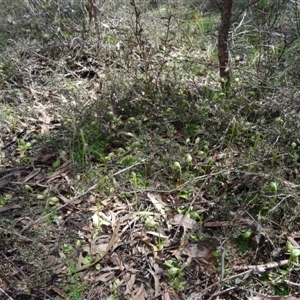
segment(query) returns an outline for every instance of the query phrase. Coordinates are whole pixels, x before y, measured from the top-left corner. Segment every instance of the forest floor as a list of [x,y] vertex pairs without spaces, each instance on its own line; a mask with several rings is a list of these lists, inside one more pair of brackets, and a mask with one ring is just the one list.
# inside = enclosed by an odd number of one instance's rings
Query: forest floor
[[[300,290],[299,261],[300,249],[299,210],[300,206],[298,177],[299,173],[298,106],[288,88],[269,93],[250,82],[250,73],[234,74],[236,79],[226,94],[220,90],[217,63],[207,44],[192,43],[193,33],[181,24],[182,34],[178,39],[186,38],[191,44],[165,43],[165,47],[140,46],[138,32],[122,40],[106,33],[105,39],[107,48],[92,48],[93,43],[83,45],[75,40],[63,51],[52,42],[44,45],[24,43],[11,57],[12,64],[2,61],[0,88],[0,299],[128,299],[137,300],[164,299],[297,299]],[[14,45],[6,48],[6,54],[12,52]],[[238,70],[244,62],[236,62]]]

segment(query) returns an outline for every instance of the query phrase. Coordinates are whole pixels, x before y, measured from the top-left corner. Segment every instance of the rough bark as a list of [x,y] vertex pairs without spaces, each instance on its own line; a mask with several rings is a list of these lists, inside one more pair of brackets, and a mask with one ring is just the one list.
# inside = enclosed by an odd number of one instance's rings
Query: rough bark
[[233,0],[223,0],[223,3],[221,15],[221,23],[219,31],[218,40],[218,55],[220,72],[221,84],[223,90],[226,90],[227,88],[230,84],[230,68],[228,60],[228,35],[230,27],[230,22],[232,11],[232,6]]

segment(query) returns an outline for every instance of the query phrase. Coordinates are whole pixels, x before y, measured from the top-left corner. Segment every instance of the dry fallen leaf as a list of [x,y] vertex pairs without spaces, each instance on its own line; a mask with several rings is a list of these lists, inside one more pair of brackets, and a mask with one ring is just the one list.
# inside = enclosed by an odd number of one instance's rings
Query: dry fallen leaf
[[178,225],[186,227],[188,229],[197,229],[198,225],[198,223],[194,220],[187,216],[182,215],[180,214],[176,214],[170,222],[173,225]]
[[183,253],[194,258],[206,258],[208,259],[211,255],[211,254],[214,249],[215,248],[213,243],[211,241],[207,240],[202,240],[204,241],[199,241],[198,243],[188,244],[184,247]]
[[158,211],[159,211],[164,218],[167,219],[167,217],[165,211],[165,206],[160,195],[152,193],[147,193],[147,195],[152,204],[154,205],[157,210]]
[[110,271],[112,272],[108,272],[100,275],[93,278],[94,282],[99,282],[99,281],[104,283],[109,282],[113,277],[114,279],[115,273],[114,271]]
[[156,275],[156,272],[150,269],[147,269],[151,275],[152,275],[154,280],[154,284],[155,292],[154,297],[157,297],[160,293],[160,277],[157,273]]
[[138,289],[139,290],[134,290],[132,293],[132,298],[130,299],[135,300],[145,300],[145,297],[147,297],[146,291],[145,291],[143,283]]
[[180,300],[180,298],[167,284],[163,282],[162,285],[164,289],[163,296],[163,300]]

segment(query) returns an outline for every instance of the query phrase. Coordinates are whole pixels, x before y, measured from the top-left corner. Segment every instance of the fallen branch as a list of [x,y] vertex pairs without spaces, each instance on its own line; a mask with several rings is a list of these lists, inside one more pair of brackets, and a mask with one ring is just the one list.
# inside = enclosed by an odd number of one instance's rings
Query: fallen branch
[[255,265],[241,266],[237,266],[233,267],[233,270],[237,272],[241,271],[252,270],[253,273],[262,273],[266,271],[268,269],[280,267],[286,265],[291,261],[289,260],[282,260],[278,262],[272,262],[261,265]]

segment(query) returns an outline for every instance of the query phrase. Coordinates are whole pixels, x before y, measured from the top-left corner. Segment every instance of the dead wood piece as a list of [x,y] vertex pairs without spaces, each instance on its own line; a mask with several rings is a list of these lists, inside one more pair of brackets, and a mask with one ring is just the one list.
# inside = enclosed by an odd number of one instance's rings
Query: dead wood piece
[[24,166],[24,167],[8,168],[4,169],[0,169],[0,175],[3,175],[9,173],[13,173],[24,170],[30,169],[33,167],[31,166]]
[[0,213],[10,210],[17,209],[17,208],[21,208],[21,206],[16,204],[11,203],[11,204],[6,205],[6,206],[0,208]]
[[286,265],[291,261],[288,260],[282,260],[278,262],[272,262],[261,265],[255,265],[241,266],[237,266],[233,267],[233,270],[239,272],[237,271],[253,270],[253,273],[260,273],[264,272],[268,269],[275,268]]

